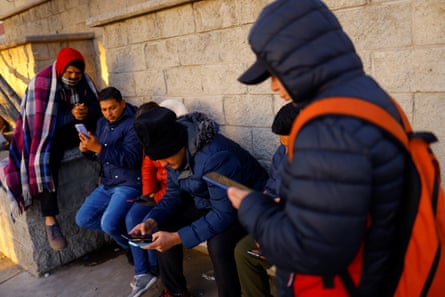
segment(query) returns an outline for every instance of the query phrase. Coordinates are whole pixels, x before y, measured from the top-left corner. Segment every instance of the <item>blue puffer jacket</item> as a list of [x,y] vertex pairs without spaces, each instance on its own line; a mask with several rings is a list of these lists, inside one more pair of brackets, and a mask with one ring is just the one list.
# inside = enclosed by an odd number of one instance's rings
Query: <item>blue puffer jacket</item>
[[99,119],[96,130],[96,136],[102,145],[102,149],[100,153],[97,157],[100,161],[102,166],[101,175],[101,183],[106,186],[129,186],[137,188],[141,188],[141,175],[142,147],[133,128],[133,117],[137,108],[126,102],[126,107],[122,115],[117,121],[110,123],[103,117]]
[[[239,210],[240,221],[259,242],[266,258],[280,269],[295,272],[298,287],[298,274],[332,276],[345,269],[359,249],[361,243],[365,243],[363,263],[364,267],[359,290],[362,296],[380,296],[379,289],[383,284],[395,233],[395,216],[401,199],[404,180],[405,156],[399,147],[377,127],[355,118],[340,116],[326,116],[312,121],[305,126],[295,140],[292,163],[286,161],[283,167],[280,195],[285,204],[284,210],[278,209],[271,200],[260,193],[252,193],[244,199]],[[269,71],[278,77],[296,103],[306,106],[321,98],[336,96],[357,97],[378,104],[399,119],[397,112],[388,96],[375,81],[364,73],[361,62],[350,40],[342,30],[336,18],[320,0],[281,0],[273,3],[264,10],[249,35],[251,45],[258,58],[268,66]],[[370,229],[366,227],[368,220],[372,223]]]
[[190,248],[227,229],[236,219],[236,211],[232,206],[227,196],[226,191],[208,183],[202,179],[203,175],[214,170],[252,188],[259,190],[263,189],[268,176],[264,168],[245,150],[236,143],[222,135],[217,133],[217,125],[203,114],[195,112],[178,118],[180,123],[187,127],[188,141],[186,148],[187,162],[183,169],[175,170],[168,167],[168,176],[167,191],[162,200],[147,216],[152,218],[161,225],[168,220],[170,216],[182,204],[181,192],[187,192],[194,200],[195,206],[200,209],[209,209],[208,213],[188,226],[181,228],[178,232],[184,246]]

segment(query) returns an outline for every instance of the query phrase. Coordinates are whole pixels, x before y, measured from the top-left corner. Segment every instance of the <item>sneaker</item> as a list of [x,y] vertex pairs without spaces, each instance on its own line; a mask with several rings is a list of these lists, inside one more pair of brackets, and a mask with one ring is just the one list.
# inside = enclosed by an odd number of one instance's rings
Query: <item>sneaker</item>
[[128,297],[138,297],[142,295],[144,293],[156,282],[157,278],[157,277],[151,274],[143,274],[141,275],[136,275],[133,280],[130,284],[131,288],[132,286],[132,291]]
[[50,226],[46,225],[46,231],[49,244],[52,249],[57,251],[61,250],[65,248],[67,244],[66,240],[62,233],[62,232],[58,223],[57,223]]
[[166,289],[168,288],[164,288],[162,294],[158,297],[193,297],[188,293],[190,292],[186,291],[182,293],[177,294],[173,294],[169,293],[170,292]]

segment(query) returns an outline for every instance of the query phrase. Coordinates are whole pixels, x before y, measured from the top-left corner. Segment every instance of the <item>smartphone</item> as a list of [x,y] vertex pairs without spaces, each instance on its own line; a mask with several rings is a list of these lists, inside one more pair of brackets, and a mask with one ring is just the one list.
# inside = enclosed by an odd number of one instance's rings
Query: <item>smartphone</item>
[[128,235],[130,234],[124,235],[122,234],[121,236],[126,239],[127,239],[129,244],[133,246],[139,247],[147,245],[153,242],[151,235],[139,236]]
[[80,123],[79,124],[75,124],[75,127],[77,131],[87,137],[88,137],[88,132],[84,124]]
[[247,252],[248,254],[258,258],[262,258],[263,256],[262,254],[257,251],[259,250],[248,250]]
[[227,177],[216,172],[209,172],[203,176],[203,179],[209,183],[217,186],[225,190],[226,190],[230,187],[235,187],[248,191],[253,191],[250,188]]

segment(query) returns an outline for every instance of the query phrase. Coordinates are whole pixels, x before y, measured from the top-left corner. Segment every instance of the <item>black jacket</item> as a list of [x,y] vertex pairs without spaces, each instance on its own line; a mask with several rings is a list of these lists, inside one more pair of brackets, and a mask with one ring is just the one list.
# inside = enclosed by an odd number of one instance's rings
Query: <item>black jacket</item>
[[[364,265],[360,288],[362,296],[380,296],[378,292],[383,283],[395,233],[395,217],[401,198],[404,180],[403,175],[406,159],[401,149],[377,127],[359,119],[343,116],[326,116],[312,121],[301,130],[294,143],[293,161],[284,163],[279,196],[286,202],[284,210],[278,209],[271,200],[259,193],[250,194],[242,203],[239,212],[240,221],[260,243],[264,256],[281,270],[292,271],[297,274],[332,275],[344,270],[356,254],[361,243],[365,242]],[[362,64],[350,40],[341,28],[336,18],[320,0],[283,0],[277,1],[266,7],[250,32],[249,40],[257,58],[266,64],[270,72],[277,76],[288,91],[294,101],[306,106],[321,98],[335,96],[356,97],[375,103],[387,109],[396,119],[400,119],[389,97],[375,81],[364,73]],[[368,218],[372,225],[367,229]]]

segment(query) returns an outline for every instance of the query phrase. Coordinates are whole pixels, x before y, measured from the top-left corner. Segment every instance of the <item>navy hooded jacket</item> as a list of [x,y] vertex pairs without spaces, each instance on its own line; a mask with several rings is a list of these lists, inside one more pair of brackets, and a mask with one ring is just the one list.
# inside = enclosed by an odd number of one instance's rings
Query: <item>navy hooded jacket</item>
[[179,117],[178,122],[186,126],[188,138],[186,148],[187,163],[183,167],[177,170],[167,167],[168,171],[167,192],[157,206],[152,209],[145,219],[152,218],[160,225],[169,220],[170,216],[183,204],[182,198],[184,193],[193,198],[196,208],[210,210],[205,215],[191,224],[178,230],[179,235],[185,247],[190,248],[224,231],[236,221],[236,212],[227,196],[226,191],[203,180],[202,176],[207,173],[213,171],[220,173],[249,187],[259,190],[263,189],[268,176],[264,168],[245,150],[238,144],[218,133],[217,124],[201,113],[195,112]]
[[[404,153],[383,131],[371,124],[355,118],[343,116],[326,116],[313,120],[304,127],[294,141],[293,161],[284,163],[279,197],[285,202],[284,211],[259,192],[248,195],[241,204],[238,215],[241,222],[260,244],[262,252],[270,262],[276,264],[279,270],[295,272],[298,283],[298,274],[332,276],[344,270],[357,253],[361,244],[365,244],[362,275],[359,290],[362,296],[381,296],[378,291],[384,283],[395,234],[395,218],[402,195],[406,159]],[[249,39],[252,48],[261,64],[266,65],[267,71],[277,77],[295,102],[304,107],[319,99],[329,97],[355,97],[372,102],[384,108],[399,120],[397,112],[386,92],[371,78],[364,73],[362,64],[350,40],[335,17],[320,0],[281,0],[272,3],[264,9],[250,32]],[[367,222],[371,222],[371,226],[367,230]],[[286,279],[279,283],[288,283]]]

